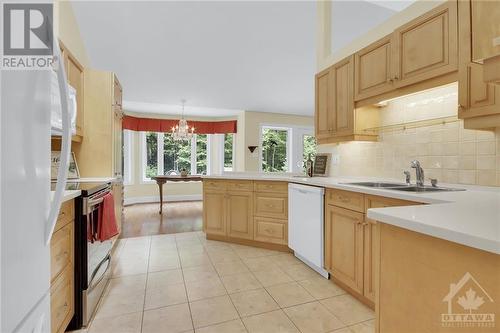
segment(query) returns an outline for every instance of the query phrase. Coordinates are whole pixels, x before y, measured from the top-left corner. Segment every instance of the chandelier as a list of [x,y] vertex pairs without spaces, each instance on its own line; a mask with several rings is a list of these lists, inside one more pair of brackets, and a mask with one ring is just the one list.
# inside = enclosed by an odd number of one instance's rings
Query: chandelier
[[182,99],[182,115],[180,120],[179,121],[178,125],[172,127],[172,136],[175,141],[187,140],[191,140],[195,130],[194,126],[193,125],[190,129],[187,122],[184,118],[184,106],[186,101]]

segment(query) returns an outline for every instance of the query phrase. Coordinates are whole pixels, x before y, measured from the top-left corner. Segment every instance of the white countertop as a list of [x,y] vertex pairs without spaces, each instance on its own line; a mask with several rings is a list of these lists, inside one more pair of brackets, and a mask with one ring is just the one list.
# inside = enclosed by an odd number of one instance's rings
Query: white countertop
[[342,189],[357,192],[424,203],[429,205],[380,208],[369,209],[366,215],[370,218],[388,224],[490,252],[500,254],[500,188],[473,186],[458,184],[438,184],[445,187],[463,188],[467,191],[443,192],[422,192],[416,193],[377,188],[372,188],[343,184],[347,182],[378,181],[402,182],[402,180],[387,179],[368,177],[315,177],[311,178],[303,177],[297,177],[287,174],[272,175],[259,173],[226,173],[217,175],[206,176],[202,178],[211,179],[271,180],[290,182],[321,187]]
[[[81,191],[79,190],[66,190],[64,193],[62,202],[65,202],[73,199],[81,195]],[[51,191],[51,199],[52,201],[55,191]]]

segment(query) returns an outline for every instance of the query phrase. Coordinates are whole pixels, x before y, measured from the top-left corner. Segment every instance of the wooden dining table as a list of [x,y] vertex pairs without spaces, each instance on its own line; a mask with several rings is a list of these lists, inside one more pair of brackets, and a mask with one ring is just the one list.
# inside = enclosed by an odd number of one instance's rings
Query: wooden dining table
[[159,214],[162,214],[163,198],[163,186],[167,181],[174,182],[179,182],[198,181],[202,181],[202,177],[199,175],[189,175],[185,176],[177,175],[158,175],[156,176],[150,177],[157,182],[157,184],[159,188],[160,204]]

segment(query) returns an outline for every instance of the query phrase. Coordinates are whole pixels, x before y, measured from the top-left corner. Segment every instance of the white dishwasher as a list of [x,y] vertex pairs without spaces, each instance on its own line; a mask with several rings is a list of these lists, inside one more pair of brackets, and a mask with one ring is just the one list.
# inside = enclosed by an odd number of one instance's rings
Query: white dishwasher
[[288,245],[294,252],[295,256],[327,279],[329,276],[328,272],[323,269],[324,249],[324,189],[319,187],[309,186],[290,183],[288,187],[288,211],[289,215],[288,230]]

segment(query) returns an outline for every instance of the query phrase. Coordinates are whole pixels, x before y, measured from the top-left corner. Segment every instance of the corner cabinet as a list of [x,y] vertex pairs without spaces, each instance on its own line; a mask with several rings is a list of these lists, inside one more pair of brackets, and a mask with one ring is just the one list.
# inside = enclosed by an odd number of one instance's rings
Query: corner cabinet
[[287,243],[288,231],[288,206],[287,183],[270,181],[226,180],[203,179],[203,227],[208,239],[221,240],[243,244],[269,248],[277,250],[288,251]]
[[377,141],[377,135],[371,131],[366,131],[367,128],[378,126],[378,111],[373,109],[366,111],[362,109],[355,109],[354,102],[354,56],[350,56],[316,75],[316,105],[315,109],[316,135],[319,144],[358,140],[367,141]]
[[[458,114],[459,118],[464,119],[464,127],[471,129],[479,129],[500,126],[500,85],[490,84],[484,83],[483,76],[484,65],[473,62],[473,48],[470,41],[473,40],[473,33],[471,33],[471,7],[474,7],[473,2],[465,1],[458,1],[460,42],[461,45],[465,45],[460,48],[459,59],[460,64],[459,71],[459,99]],[[495,5],[500,9],[500,4]]]

